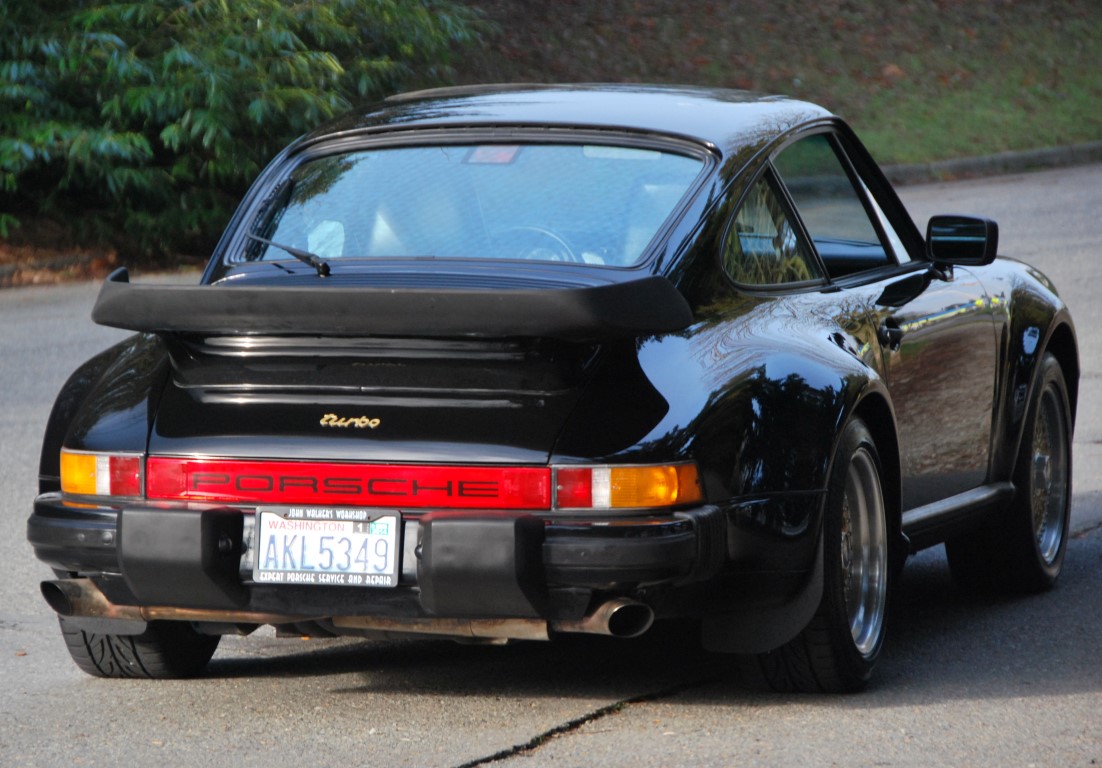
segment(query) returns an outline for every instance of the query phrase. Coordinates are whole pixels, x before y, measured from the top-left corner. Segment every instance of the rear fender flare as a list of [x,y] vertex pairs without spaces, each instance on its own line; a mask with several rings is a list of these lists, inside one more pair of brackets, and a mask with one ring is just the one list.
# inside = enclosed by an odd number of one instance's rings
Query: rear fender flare
[[100,353],[83,363],[69,376],[56,397],[47,421],[39,462],[39,494],[60,490],[60,452],[71,422],[84,403],[88,395],[119,353],[119,344]]

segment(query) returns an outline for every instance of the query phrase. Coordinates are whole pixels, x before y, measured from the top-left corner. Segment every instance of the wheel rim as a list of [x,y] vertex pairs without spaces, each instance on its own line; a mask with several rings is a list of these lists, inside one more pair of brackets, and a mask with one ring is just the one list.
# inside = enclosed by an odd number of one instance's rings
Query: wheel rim
[[1067,435],[1061,400],[1050,386],[1044,392],[1039,404],[1032,443],[1031,507],[1033,526],[1039,554],[1046,565],[1052,565],[1057,557],[1063,542],[1067,509],[1067,491],[1068,465]]
[[871,655],[879,643],[883,626],[887,592],[888,560],[885,510],[877,466],[873,458],[865,448],[859,448],[852,458],[847,475],[842,511],[841,565],[844,597],[851,634],[857,650],[864,656]]

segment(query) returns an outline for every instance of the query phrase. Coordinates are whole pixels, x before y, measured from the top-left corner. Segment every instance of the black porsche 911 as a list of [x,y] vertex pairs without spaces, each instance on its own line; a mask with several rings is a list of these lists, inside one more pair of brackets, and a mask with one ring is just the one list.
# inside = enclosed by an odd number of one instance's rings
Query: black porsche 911
[[1073,321],[1049,280],[1025,264],[997,257],[996,223],[964,215],[935,215],[922,235],[865,149],[845,123],[813,104],[731,91],[643,86],[497,86],[437,90],[396,97],[301,138],[274,160],[244,197],[197,286],[132,283],[121,269],[104,283],[92,319],[138,333],[80,366],[61,391],[47,425],[28,540],[56,577],[41,584],[77,666],[98,677],[177,677],[202,672],[223,633],[246,634],[265,624],[297,637],[432,635],[495,643],[575,632],[636,637],[661,618],[696,623],[706,649],[733,653],[750,676],[779,690],[850,691],[866,684],[881,653],[892,590],[907,555],[944,541],[954,579],[1019,592],[1050,587],[1061,570],[1068,535],[1072,444],[1079,366]]

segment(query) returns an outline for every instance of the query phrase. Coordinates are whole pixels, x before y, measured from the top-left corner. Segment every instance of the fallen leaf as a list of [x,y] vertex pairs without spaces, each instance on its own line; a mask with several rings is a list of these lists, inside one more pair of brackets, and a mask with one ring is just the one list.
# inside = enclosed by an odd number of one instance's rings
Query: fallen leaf
[[903,79],[905,76],[903,69],[896,64],[892,63],[883,67],[881,74],[884,79],[893,82]]

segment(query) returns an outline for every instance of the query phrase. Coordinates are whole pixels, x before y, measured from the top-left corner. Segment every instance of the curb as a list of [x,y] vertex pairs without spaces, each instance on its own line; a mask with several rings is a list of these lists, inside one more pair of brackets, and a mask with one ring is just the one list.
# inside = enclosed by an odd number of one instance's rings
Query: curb
[[13,279],[18,273],[40,271],[59,272],[87,267],[98,257],[91,254],[75,254],[67,256],[59,256],[40,260],[18,261],[4,264],[0,264],[0,288],[13,287]]
[[1000,153],[988,156],[940,161],[922,164],[886,166],[882,169],[891,182],[901,186],[989,176],[1102,162],[1102,141],[1062,147]]

